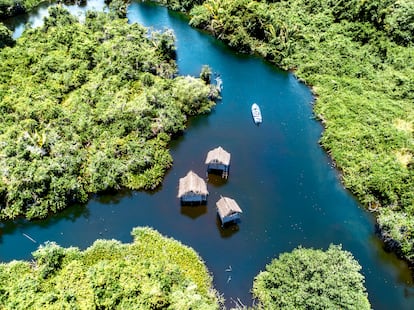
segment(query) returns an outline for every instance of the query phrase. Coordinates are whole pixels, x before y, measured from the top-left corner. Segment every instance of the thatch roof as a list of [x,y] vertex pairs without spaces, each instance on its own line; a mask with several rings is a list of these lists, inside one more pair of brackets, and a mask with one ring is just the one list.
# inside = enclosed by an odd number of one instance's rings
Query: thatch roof
[[228,197],[221,197],[221,199],[216,203],[217,209],[218,212],[221,218],[223,218],[230,215],[234,213],[242,213],[242,211],[238,204],[237,204],[235,200]]
[[226,151],[220,146],[208,152],[205,162],[205,164],[208,164],[213,162],[216,163],[220,163],[225,165],[229,165],[230,163],[231,154]]
[[190,192],[201,195],[208,195],[207,185],[205,181],[195,173],[193,171],[189,171],[187,175],[179,180],[179,185],[178,198],[180,198],[186,194]]

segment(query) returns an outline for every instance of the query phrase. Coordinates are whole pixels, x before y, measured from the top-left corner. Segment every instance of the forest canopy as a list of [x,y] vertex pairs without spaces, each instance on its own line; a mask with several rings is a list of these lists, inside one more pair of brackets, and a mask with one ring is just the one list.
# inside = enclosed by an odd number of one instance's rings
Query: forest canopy
[[92,246],[83,251],[73,247],[65,249],[52,242],[48,242],[33,253],[34,260],[30,262],[20,261],[13,261],[7,264],[0,264],[0,303],[2,309],[143,309],[219,309],[219,297],[212,285],[212,279],[202,260],[194,250],[172,239],[164,237],[150,228],[134,228],[132,232],[135,241],[129,244],[124,244],[114,240],[96,240]]
[[[60,309],[64,308],[87,309],[223,309],[224,300],[213,287],[212,279],[203,261],[194,250],[173,239],[164,237],[151,228],[133,228],[132,234],[134,241],[128,245],[115,240],[96,240],[92,246],[83,251],[73,247],[63,248],[52,242],[47,242],[34,252],[32,261],[15,261],[0,264],[0,303],[4,309]],[[355,309],[359,310],[370,309],[363,276],[360,272],[361,267],[349,252],[342,250],[340,246],[331,245],[326,251],[302,248],[298,248],[289,253],[283,253],[266,266],[266,270],[259,273],[253,281],[253,295],[257,302],[249,309]]]
[[301,248],[294,249],[291,253],[283,253],[266,266],[266,270],[259,273],[254,280],[253,293],[259,302],[258,309],[343,309],[367,310],[371,309],[364,283],[364,276],[360,273],[361,267],[349,252],[342,250],[340,246],[331,245],[327,251]]
[[83,24],[59,5],[51,8],[42,27],[26,30],[13,47],[4,47],[0,52],[0,218],[14,218],[22,215],[28,218],[40,218],[64,208],[71,203],[85,203],[90,194],[123,187],[134,189],[152,189],[159,185],[172,160],[167,147],[171,136],[185,129],[187,116],[207,112],[213,106],[214,90],[201,79],[187,76],[176,76],[175,49],[174,34],[170,31],[161,32],[151,31],[137,24],[128,24],[126,19],[118,18],[118,12],[103,13],[87,12]]
[[158,0],[171,8],[189,12],[191,25],[205,29],[238,51],[258,54],[283,68],[294,71],[299,78],[312,87],[316,97],[314,109],[315,116],[323,122],[325,129],[320,142],[334,160],[343,177],[344,184],[369,210],[377,212],[379,232],[389,248],[414,264],[414,81],[414,0],[345,0],[341,1],[325,0],[282,0],[278,1],[268,0],[257,1],[243,0]]
[[12,32],[2,23],[0,21],[0,49],[7,46],[13,46],[15,42],[12,36]]
[[27,12],[28,12],[38,5],[45,0],[0,0],[0,19],[26,13]]

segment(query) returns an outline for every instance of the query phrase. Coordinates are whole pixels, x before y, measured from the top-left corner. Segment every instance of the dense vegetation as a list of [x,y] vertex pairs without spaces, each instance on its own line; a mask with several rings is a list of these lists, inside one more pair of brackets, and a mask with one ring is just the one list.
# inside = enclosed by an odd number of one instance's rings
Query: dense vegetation
[[26,31],[13,48],[5,47],[0,52],[0,218],[14,218],[21,215],[31,218],[45,217],[49,212],[55,212],[74,202],[85,202],[89,194],[122,187],[133,189],[152,189],[159,185],[166,170],[171,166],[172,160],[167,148],[171,135],[185,129],[186,116],[209,111],[214,102],[210,100],[217,92],[199,78],[176,76],[174,36],[170,30],[163,33],[149,31],[145,28],[136,24],[129,25],[126,19],[118,18],[123,13],[118,10],[108,14],[92,12],[87,13],[84,23],[80,23],[62,7],[52,7],[42,27]]
[[98,240],[90,247],[84,251],[74,248],[65,249],[53,243],[48,243],[33,253],[34,260],[30,262],[14,261],[7,264],[0,264],[0,304],[2,309],[157,309],[219,309],[219,299],[212,285],[212,280],[201,258],[190,248],[174,240],[163,237],[155,231],[148,228],[135,228],[132,233],[135,242],[128,244],[123,244],[114,240]]
[[[116,309],[219,309],[224,301],[212,287],[212,279],[201,258],[190,248],[172,239],[166,238],[150,228],[135,228],[132,233],[135,242],[128,244],[123,244],[114,240],[98,240],[90,247],[84,251],[74,248],[65,249],[50,241],[33,253],[34,258],[31,262],[15,261],[5,264],[0,264],[0,303],[3,309]],[[327,251],[299,248],[290,253],[281,254],[279,258],[272,261],[255,279],[253,285],[253,294],[258,302],[254,309],[370,309],[363,277],[359,272],[361,268],[349,252],[342,250],[340,246],[331,245]]]
[[[86,201],[88,194],[124,186],[131,188],[153,188],[159,183],[165,170],[172,163],[166,147],[171,135],[184,129],[186,116],[208,111],[213,103],[206,98],[218,95],[205,82],[210,81],[209,67],[202,67],[201,80],[188,77],[175,77],[174,40],[172,33],[151,33],[136,24],[130,25],[120,18],[126,13],[117,1],[115,7],[122,10],[107,15],[89,12],[83,25],[61,7],[52,8],[43,28],[28,30],[14,47],[0,50],[0,151],[1,169],[0,188],[1,218],[13,218],[19,215],[41,217],[65,207],[69,203]],[[130,244],[100,240],[83,252],[76,248],[64,249],[53,243],[48,243],[33,253],[34,259],[31,263],[18,261],[0,265],[0,306],[6,309],[72,308],[197,309],[218,309],[221,302],[212,287],[211,278],[201,260],[194,251],[173,240],[164,238],[149,228],[133,230],[134,242]],[[329,308],[370,309],[358,263],[339,247],[331,246],[327,251],[298,249],[275,260],[255,279],[253,291],[259,302],[258,308],[324,309]],[[251,40],[251,34],[237,40],[227,40],[245,27],[253,27],[260,20],[252,19],[235,31],[224,34],[207,25],[202,25],[242,51],[256,52],[288,68],[301,65],[294,53],[276,58],[270,44],[263,37]],[[0,42],[8,42],[1,47],[15,45],[10,33],[0,25]],[[174,7],[190,9],[195,2],[187,1]],[[405,34],[394,29],[395,37],[406,38]],[[250,1],[253,8],[258,3]]]
[[259,301],[258,308],[263,309],[353,309],[358,310],[371,309],[364,286],[364,278],[359,272],[361,268],[357,261],[352,257],[351,253],[342,250],[340,246],[331,245],[327,251],[299,248],[290,253],[281,254],[278,259],[274,259],[254,280],[253,294]]
[[315,104],[315,114],[327,127],[320,142],[332,157],[342,173],[345,186],[353,192],[360,201],[370,209],[378,212],[379,231],[387,244],[414,264],[414,106],[414,0],[354,0],[348,1],[314,0],[307,1],[295,0],[266,1],[236,0],[159,0],[171,8],[190,12],[190,25],[206,29],[239,51],[258,54],[286,69],[294,69],[297,76],[312,86],[318,99]]
[[42,2],[44,2],[44,0],[0,0],[0,19],[17,15],[26,13],[38,5]]
[[12,32],[2,23],[0,21],[0,49],[7,46],[13,46],[15,42],[12,36]]
[[[27,13],[43,2],[54,2],[54,0],[0,0],[0,20],[5,18],[12,17],[18,15]],[[57,0],[56,2],[68,4],[79,4],[77,5],[85,4],[88,0]],[[110,2],[113,0],[105,0],[105,4]],[[117,0],[122,1],[124,0]],[[128,1],[123,1],[126,2]]]

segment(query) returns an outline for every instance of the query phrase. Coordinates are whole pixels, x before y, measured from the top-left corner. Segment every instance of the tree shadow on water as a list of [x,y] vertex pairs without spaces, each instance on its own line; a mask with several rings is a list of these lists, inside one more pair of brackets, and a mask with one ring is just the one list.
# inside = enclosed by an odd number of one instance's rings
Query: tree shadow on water
[[43,229],[47,229],[52,226],[53,226],[62,221],[68,221],[73,222],[77,221],[80,217],[88,218],[90,214],[89,210],[86,206],[86,204],[76,204],[54,214],[50,214],[47,218],[43,219],[28,220],[23,218],[19,218],[14,220],[5,221],[0,224],[0,243],[4,242],[3,241],[3,236],[16,234],[17,231],[22,230],[28,231],[33,227],[39,227]]
[[132,197],[133,195],[133,191],[128,189],[120,189],[116,190],[115,189],[111,190],[107,190],[98,194],[95,194],[91,200],[93,200],[101,204],[118,204],[123,198],[128,197]]
[[207,213],[207,205],[199,205],[195,206],[187,205],[182,205],[181,208],[181,212],[179,212],[183,215],[185,215],[193,219],[195,219]]
[[221,173],[222,175],[222,171],[218,171],[216,172],[212,172],[208,173],[208,183],[214,185],[215,187],[219,187],[224,185],[227,183],[227,179],[223,178],[222,179]]
[[228,238],[232,236],[238,232],[240,228],[239,227],[238,223],[233,222],[225,223],[223,226],[220,219],[218,215],[217,215],[216,220],[216,224],[218,230],[219,230],[221,238]]

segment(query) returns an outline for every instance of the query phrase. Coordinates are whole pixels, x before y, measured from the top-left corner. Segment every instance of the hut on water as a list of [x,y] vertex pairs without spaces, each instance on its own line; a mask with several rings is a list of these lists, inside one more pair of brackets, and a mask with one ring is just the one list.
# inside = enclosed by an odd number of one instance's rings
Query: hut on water
[[201,204],[206,202],[208,194],[207,185],[205,181],[195,173],[193,171],[189,171],[185,177],[179,179],[179,183],[178,198],[180,198],[182,204]]
[[205,162],[207,166],[207,173],[209,173],[220,172],[223,178],[227,178],[228,176],[230,165],[231,154],[223,149],[221,146],[218,147],[208,152]]
[[227,197],[221,197],[221,199],[217,201],[216,205],[217,207],[217,212],[219,216],[222,223],[222,227],[225,223],[232,222],[238,222],[240,219],[240,215],[242,212],[241,208],[239,206],[234,199]]

